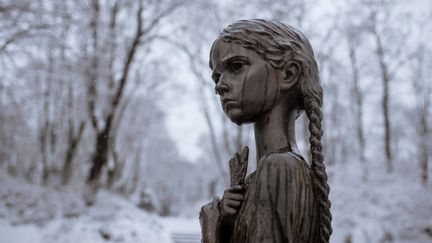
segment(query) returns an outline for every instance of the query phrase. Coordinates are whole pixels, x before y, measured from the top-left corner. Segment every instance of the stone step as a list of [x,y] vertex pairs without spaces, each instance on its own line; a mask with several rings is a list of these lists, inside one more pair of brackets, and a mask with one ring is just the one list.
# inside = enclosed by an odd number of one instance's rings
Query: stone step
[[171,236],[173,243],[201,243],[201,235],[196,233],[178,232],[175,232],[171,233]]

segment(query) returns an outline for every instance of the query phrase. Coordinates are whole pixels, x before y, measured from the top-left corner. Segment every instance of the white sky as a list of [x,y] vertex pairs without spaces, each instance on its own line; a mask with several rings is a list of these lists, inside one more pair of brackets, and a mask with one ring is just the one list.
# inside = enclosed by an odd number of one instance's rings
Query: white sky
[[[168,94],[168,99],[164,105],[166,108],[166,116],[167,114],[166,125],[169,133],[176,143],[182,156],[191,162],[195,162],[198,158],[202,149],[198,146],[199,139],[206,131],[206,125],[203,116],[199,110],[198,98],[196,96],[196,80],[192,76],[185,62],[180,58],[175,64],[176,68],[175,73],[176,79],[174,82],[182,86],[181,94],[175,94],[179,91],[173,91],[173,94]],[[169,97],[176,97],[172,99]]]
[[197,159],[201,152],[201,149],[198,145],[198,141],[201,135],[205,133],[206,129],[205,122],[200,112],[197,104],[197,100],[194,96],[195,90],[191,87],[185,87],[188,94],[184,97],[173,107],[168,108],[166,124],[170,134],[176,143],[182,156],[193,162]]

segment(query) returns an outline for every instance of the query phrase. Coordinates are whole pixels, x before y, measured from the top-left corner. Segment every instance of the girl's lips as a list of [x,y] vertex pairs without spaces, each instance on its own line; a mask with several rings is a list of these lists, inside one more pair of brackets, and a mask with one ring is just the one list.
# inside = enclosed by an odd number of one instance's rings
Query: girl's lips
[[229,99],[225,100],[222,101],[223,109],[226,110],[234,108],[238,108],[238,105],[236,101],[232,99],[227,100]]

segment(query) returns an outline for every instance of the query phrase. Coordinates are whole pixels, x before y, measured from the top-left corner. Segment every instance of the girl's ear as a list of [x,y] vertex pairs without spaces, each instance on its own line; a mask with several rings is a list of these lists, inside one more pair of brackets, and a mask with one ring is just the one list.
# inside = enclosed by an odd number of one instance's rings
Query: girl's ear
[[297,83],[297,82],[300,78],[301,74],[301,70],[300,65],[297,61],[288,61],[284,67],[284,71],[283,78],[281,82],[281,89],[284,90],[288,90]]

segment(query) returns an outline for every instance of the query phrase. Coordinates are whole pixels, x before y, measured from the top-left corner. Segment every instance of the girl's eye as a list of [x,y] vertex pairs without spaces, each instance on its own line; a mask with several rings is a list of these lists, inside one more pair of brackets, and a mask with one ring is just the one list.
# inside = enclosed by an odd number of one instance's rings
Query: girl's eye
[[218,73],[213,72],[211,76],[215,83],[217,84],[219,82],[220,74]]
[[241,71],[244,65],[244,63],[240,62],[233,62],[229,67],[229,71],[233,73],[237,73]]

